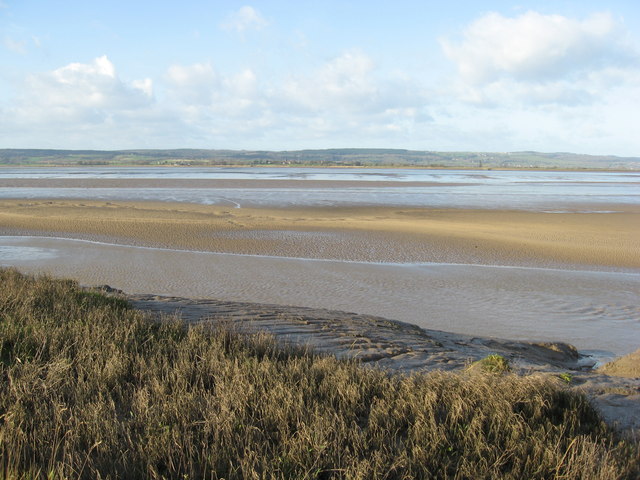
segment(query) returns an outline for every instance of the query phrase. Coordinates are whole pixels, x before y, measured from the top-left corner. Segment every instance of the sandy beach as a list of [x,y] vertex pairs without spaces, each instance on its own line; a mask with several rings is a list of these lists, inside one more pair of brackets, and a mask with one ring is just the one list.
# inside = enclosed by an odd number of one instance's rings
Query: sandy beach
[[111,202],[54,200],[49,201],[0,200],[0,235],[27,234],[89,239],[112,243],[227,253],[377,262],[423,262],[572,268],[592,268],[609,270],[640,269],[640,212],[637,207],[611,208],[617,213],[550,213],[519,211],[404,208],[348,208],[344,207],[316,208],[232,208],[217,206],[152,202]]

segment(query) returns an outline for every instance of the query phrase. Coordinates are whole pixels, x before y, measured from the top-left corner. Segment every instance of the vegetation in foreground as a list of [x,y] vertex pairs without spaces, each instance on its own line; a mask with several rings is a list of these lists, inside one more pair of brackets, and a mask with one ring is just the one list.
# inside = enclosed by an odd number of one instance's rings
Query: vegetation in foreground
[[13,270],[0,270],[0,470],[2,478],[296,478],[388,478],[528,478],[599,479],[636,478],[639,472],[638,446],[615,439],[584,398],[540,378],[519,378],[513,375],[464,375],[439,373],[406,377],[393,376],[349,362],[279,347],[267,335],[241,336],[221,327],[210,332],[200,327],[188,327],[176,320],[154,321],[119,300],[83,290],[74,282],[24,276]]

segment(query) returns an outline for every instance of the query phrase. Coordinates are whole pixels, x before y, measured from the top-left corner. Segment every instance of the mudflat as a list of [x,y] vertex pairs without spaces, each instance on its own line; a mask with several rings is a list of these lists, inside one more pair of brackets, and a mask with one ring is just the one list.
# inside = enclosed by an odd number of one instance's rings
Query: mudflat
[[125,202],[50,200],[1,200],[0,205],[0,235],[41,235],[94,240],[112,243],[227,253],[378,262],[421,262],[606,269],[620,270],[640,268],[640,209],[633,206],[609,206],[606,213],[546,212],[375,207],[246,208],[158,202]]

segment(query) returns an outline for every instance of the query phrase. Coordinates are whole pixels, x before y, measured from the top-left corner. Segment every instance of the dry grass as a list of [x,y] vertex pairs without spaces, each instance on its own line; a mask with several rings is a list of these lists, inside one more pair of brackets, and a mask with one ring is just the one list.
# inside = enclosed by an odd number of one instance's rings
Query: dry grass
[[74,282],[24,276],[12,270],[0,270],[0,476],[7,478],[132,478],[292,479],[525,478],[601,479],[634,478],[639,474],[638,446],[616,441],[584,398],[562,389],[546,380],[513,376],[436,374],[401,377],[362,367],[358,364],[280,348],[265,334],[247,338],[222,327],[212,332],[199,328],[188,328],[174,318],[158,323],[129,308],[122,301],[83,291]]

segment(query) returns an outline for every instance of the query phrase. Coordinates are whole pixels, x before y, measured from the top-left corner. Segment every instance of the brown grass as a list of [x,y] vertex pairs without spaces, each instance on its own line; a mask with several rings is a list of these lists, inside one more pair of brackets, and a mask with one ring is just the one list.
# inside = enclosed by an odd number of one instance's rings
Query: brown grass
[[268,335],[242,336],[222,327],[209,331],[170,319],[159,322],[128,308],[124,301],[83,290],[74,282],[24,276],[13,270],[0,270],[0,470],[2,478],[130,478],[321,479],[496,478],[631,479],[639,474],[638,446],[619,441],[609,432],[585,398],[540,378],[490,375],[429,374],[404,377],[390,375],[349,362],[279,347]]

